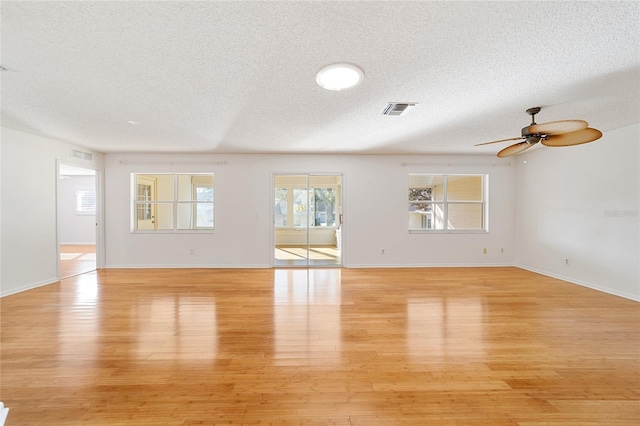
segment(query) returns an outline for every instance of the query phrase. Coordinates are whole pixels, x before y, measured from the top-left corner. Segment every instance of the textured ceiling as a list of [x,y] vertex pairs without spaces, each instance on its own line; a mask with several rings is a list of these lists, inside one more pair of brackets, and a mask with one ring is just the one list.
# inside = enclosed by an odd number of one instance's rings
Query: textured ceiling
[[[536,122],[581,118],[604,132],[640,121],[640,2],[369,2],[365,1],[279,2],[19,2],[1,1],[1,65],[9,70],[1,72],[1,125],[104,152],[335,153],[493,153],[503,146],[473,147],[475,143],[520,136],[520,129],[531,122],[524,110],[541,105]],[[327,92],[315,84],[315,74],[322,66],[339,61],[353,62],[365,70],[365,82],[350,91]],[[391,101],[419,103],[407,116],[381,116],[380,111]]]

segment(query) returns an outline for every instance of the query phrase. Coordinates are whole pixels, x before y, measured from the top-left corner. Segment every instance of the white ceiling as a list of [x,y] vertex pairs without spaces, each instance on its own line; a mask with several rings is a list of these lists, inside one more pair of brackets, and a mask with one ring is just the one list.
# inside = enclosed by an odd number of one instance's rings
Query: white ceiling
[[[1,125],[104,152],[327,153],[459,153],[485,154],[497,152],[502,146],[473,147],[477,143],[519,136],[521,128],[531,123],[526,108],[541,106],[536,122],[582,118],[603,132],[640,122],[640,2],[388,2],[384,1],[246,2],[33,2],[1,1],[1,65],[9,70],[1,72]],[[342,60],[359,65],[365,72],[365,82],[350,91],[329,92],[316,85],[315,74],[322,66]],[[418,106],[409,115],[398,117],[379,115],[388,101],[418,102]]]

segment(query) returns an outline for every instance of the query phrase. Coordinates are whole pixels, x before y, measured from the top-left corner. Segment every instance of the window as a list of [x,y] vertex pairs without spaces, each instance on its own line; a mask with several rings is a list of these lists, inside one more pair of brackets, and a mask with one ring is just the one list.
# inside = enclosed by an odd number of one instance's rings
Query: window
[[132,174],[133,202],[134,204],[132,226],[133,231],[181,231],[214,230],[214,201],[213,174]]
[[83,215],[94,215],[96,212],[96,194],[95,190],[89,189],[85,189],[83,190],[76,190],[75,194],[76,196],[76,214]]
[[408,201],[408,227],[410,231],[487,231],[486,210],[486,185],[487,177],[483,175],[447,175],[409,174]]

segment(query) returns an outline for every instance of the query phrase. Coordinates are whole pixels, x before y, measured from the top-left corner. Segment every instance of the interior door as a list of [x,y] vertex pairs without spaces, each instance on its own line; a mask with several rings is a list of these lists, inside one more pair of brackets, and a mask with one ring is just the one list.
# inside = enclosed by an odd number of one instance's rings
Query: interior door
[[298,174],[294,175],[274,174],[273,186],[274,190],[273,230],[274,234],[274,266],[298,267],[334,267],[342,265],[341,245],[342,223],[342,175]]
[[137,229],[157,229],[156,213],[157,205],[151,202],[157,200],[156,193],[156,178],[139,175],[137,177],[137,193],[138,201],[143,203],[137,203]]

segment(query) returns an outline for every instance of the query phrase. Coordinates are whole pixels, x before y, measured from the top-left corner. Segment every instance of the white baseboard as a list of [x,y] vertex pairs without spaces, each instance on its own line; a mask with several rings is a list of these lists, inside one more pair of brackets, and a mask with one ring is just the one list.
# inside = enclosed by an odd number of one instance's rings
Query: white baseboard
[[109,265],[104,267],[104,269],[258,269],[271,268],[271,266],[267,264],[244,264],[240,265],[220,264],[192,264],[188,265],[182,264],[143,264],[139,265]]
[[616,296],[640,302],[640,296],[624,292],[618,290],[588,282],[568,277],[525,265],[515,265],[516,267],[553,278],[554,278],[574,284]]
[[486,267],[509,267],[514,265],[510,263],[496,264],[491,264],[481,263],[476,264],[470,263],[450,263],[446,264],[436,263],[429,263],[425,264],[351,264],[343,266],[346,268],[386,268],[445,268]]
[[5,291],[5,290],[0,291],[0,297],[3,297],[33,289],[43,286],[59,282],[58,278],[52,278],[38,282],[22,285],[22,286]]
[[96,245],[96,243],[94,242],[60,242],[60,245],[77,245],[81,246],[85,245],[89,246]]

